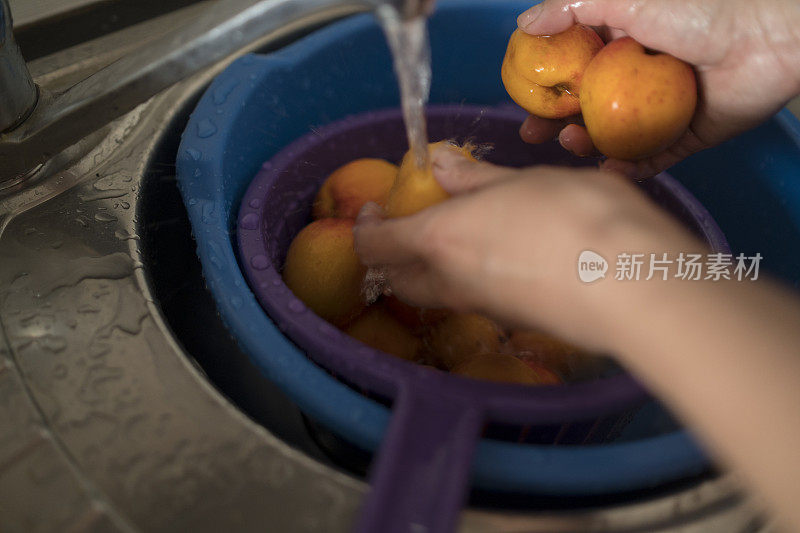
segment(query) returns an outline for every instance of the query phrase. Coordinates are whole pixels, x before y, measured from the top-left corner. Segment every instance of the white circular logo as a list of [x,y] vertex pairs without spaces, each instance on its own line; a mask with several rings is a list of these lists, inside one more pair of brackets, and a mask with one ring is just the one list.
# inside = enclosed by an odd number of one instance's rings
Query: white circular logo
[[580,255],[578,259],[578,275],[581,281],[585,283],[590,283],[606,277],[604,276],[608,270],[608,263],[605,258],[595,252],[588,250],[584,250]]

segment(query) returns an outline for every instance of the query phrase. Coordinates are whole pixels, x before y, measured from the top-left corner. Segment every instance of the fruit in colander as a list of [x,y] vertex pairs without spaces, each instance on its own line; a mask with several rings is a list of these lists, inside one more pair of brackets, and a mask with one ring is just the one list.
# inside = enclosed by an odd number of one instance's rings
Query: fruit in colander
[[366,306],[361,293],[362,283],[367,270],[360,263],[353,246],[353,220],[347,219],[326,218],[311,223],[299,232],[289,247],[283,273],[284,281],[294,294],[312,310],[321,317],[336,325],[344,325],[356,316]]
[[384,304],[377,304],[369,307],[350,324],[345,331],[349,335],[372,347],[382,351],[410,361],[416,361],[420,346],[420,341],[409,329],[390,314]]
[[466,377],[491,381],[533,385],[557,385],[563,381],[554,373],[543,367],[535,367],[527,364],[514,356],[502,353],[488,353],[475,355],[466,359],[451,369],[452,373]]
[[374,202],[383,207],[397,176],[398,166],[382,159],[372,158],[363,158],[355,160],[340,167],[330,174],[321,187],[318,192],[313,205],[313,215],[315,219],[330,217],[343,218],[356,218],[361,208],[368,202]]
[[[418,167],[414,155],[409,151],[402,160],[395,183],[390,192],[386,204],[386,214],[388,218],[400,217],[414,214],[426,208],[446,200],[449,196],[434,177],[432,167],[422,169]],[[429,144],[429,153],[441,147],[458,151],[471,160],[476,161],[472,153],[472,147],[468,145],[460,147],[446,141]]]
[[477,354],[484,353],[500,352],[506,339],[504,332],[495,322],[478,314],[466,313],[457,313],[449,316],[429,330],[425,340],[425,345],[429,360],[443,369],[451,369],[466,359]]

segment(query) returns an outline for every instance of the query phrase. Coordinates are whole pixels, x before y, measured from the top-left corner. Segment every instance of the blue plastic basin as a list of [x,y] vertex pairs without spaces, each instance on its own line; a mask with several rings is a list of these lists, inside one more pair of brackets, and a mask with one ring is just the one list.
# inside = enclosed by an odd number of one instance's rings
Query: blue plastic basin
[[[183,135],[177,163],[179,183],[196,239],[205,277],[227,327],[265,375],[281,386],[310,417],[365,450],[375,450],[382,439],[391,410],[353,391],[313,363],[273,325],[246,284],[235,254],[234,227],[241,197],[263,162],[312,128],[359,112],[398,106],[398,94],[385,41],[371,15],[359,15],[331,25],[275,53],[243,56],[217,77],[201,99]],[[800,261],[800,126],[786,110],[756,130],[715,149],[696,155],[670,171],[704,203],[727,235],[734,252],[761,252],[765,269],[797,285]],[[702,472],[708,466],[704,455],[684,430],[651,436],[652,425],[647,418],[633,421],[623,442],[599,446],[547,447],[483,440],[478,447],[472,473],[475,486],[506,491],[563,496],[602,494],[647,488]],[[430,24],[434,78],[431,103],[503,104],[510,101],[499,79],[500,64],[517,15],[530,6],[529,2],[444,1],[440,2]]]

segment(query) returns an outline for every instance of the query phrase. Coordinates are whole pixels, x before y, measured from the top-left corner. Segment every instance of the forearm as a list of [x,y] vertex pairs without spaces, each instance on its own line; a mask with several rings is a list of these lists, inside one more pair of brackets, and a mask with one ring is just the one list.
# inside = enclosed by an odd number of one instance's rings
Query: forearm
[[741,473],[749,484],[789,523],[800,530],[797,482],[800,477],[800,303],[784,289],[767,282],[671,282],[628,293],[626,305],[629,315],[619,333],[617,352],[624,363],[638,375],[685,420],[721,460]]

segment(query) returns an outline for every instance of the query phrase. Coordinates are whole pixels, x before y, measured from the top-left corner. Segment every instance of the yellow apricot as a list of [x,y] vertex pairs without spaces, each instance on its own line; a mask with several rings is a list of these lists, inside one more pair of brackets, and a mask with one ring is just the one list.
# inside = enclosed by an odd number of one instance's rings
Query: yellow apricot
[[512,34],[501,69],[501,76],[507,91],[513,100],[530,113],[545,118],[558,119],[578,114],[581,108],[579,99],[583,74],[589,64],[604,44],[595,31],[583,25],[575,25],[565,31],[555,35],[533,36],[518,28]]
[[313,206],[313,217],[317,219],[329,217],[340,218],[356,218],[363,205],[368,202],[375,202],[383,207],[397,176],[398,166],[381,159],[363,158],[351,162],[340,167],[329,175],[317,193]]
[[365,302],[360,292],[366,269],[360,263],[354,249],[352,229],[354,224],[353,220],[345,219],[326,218],[313,222],[300,231],[289,247],[283,273],[284,281],[294,294],[319,316],[337,325],[343,325],[356,316],[364,308]]
[[516,330],[511,333],[510,342],[513,352],[524,361],[533,364],[537,364],[549,369],[555,370],[559,374],[568,379],[573,377],[577,374],[585,374],[593,372],[599,372],[601,368],[601,362],[599,358],[586,352],[547,333],[531,330]]
[[[409,151],[402,160],[395,183],[390,192],[386,204],[386,216],[391,218],[411,215],[445,200],[450,197],[434,177],[432,167],[419,168],[413,154]],[[472,145],[467,145],[460,147],[446,141],[441,141],[429,144],[429,152],[433,153],[440,145],[459,152],[472,161],[477,161],[472,154]]]
[[391,295],[383,299],[386,309],[392,316],[409,329],[414,332],[420,332],[427,328],[431,327],[445,319],[452,312],[447,309],[441,308],[432,309],[415,307],[400,300],[395,295]]
[[420,340],[413,335],[410,330],[394,318],[383,305],[379,304],[368,307],[358,318],[356,318],[345,331],[349,335],[374,348],[410,361],[416,360],[420,344]]
[[477,354],[499,352],[505,340],[504,333],[496,323],[487,318],[477,314],[452,314],[430,329],[426,338],[426,346],[429,359],[438,366],[447,369],[451,369],[466,359]]
[[553,373],[542,368],[536,369],[515,357],[511,355],[500,353],[489,353],[473,356],[461,362],[452,369],[452,373],[466,377],[491,381],[531,385],[543,385],[558,384],[562,381]]

